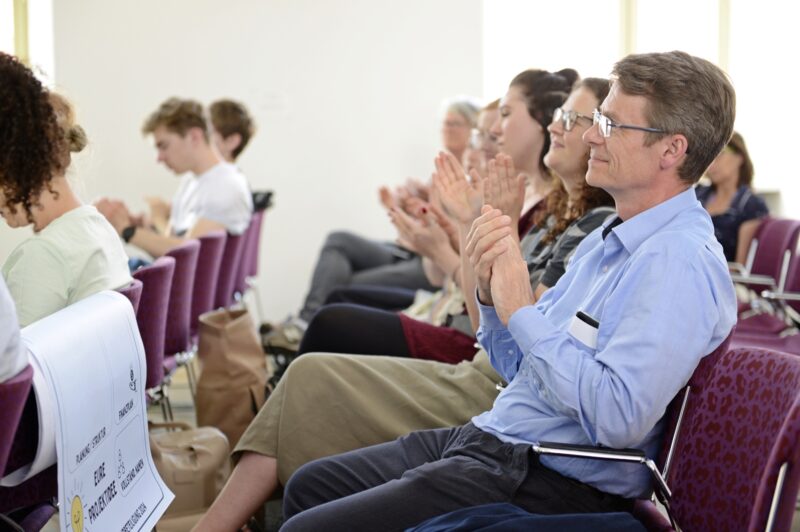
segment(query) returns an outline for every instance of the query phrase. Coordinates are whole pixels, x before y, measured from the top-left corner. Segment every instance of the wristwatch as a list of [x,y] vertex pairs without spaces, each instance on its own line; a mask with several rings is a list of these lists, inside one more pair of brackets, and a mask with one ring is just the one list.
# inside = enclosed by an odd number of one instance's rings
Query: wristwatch
[[137,225],[132,225],[127,227],[121,232],[121,236],[125,243],[129,243],[135,233],[137,229]]

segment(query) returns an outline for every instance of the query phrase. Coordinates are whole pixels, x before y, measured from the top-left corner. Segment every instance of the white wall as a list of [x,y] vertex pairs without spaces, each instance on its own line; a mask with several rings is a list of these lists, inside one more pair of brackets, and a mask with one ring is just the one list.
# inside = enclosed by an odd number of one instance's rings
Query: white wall
[[[407,0],[403,2],[282,0],[259,1],[233,0],[138,0],[132,3],[100,0],[58,0],[54,6],[56,86],[77,104],[79,119],[90,135],[91,149],[76,160],[75,174],[88,200],[103,194],[123,198],[139,210],[144,195],[171,196],[178,180],[155,162],[155,150],[139,133],[143,118],[168,96],[195,97],[206,103],[218,97],[235,97],[249,105],[260,129],[240,161],[254,188],[275,190],[276,205],[265,218],[261,260],[262,293],[267,318],[278,319],[297,309],[305,292],[318,249],[327,231],[344,227],[375,238],[393,238],[393,230],[377,203],[376,187],[412,176],[428,177],[438,142],[440,100],[452,94],[480,94],[482,82],[481,0]],[[0,231],[1,261],[25,232],[13,232],[4,226]]]

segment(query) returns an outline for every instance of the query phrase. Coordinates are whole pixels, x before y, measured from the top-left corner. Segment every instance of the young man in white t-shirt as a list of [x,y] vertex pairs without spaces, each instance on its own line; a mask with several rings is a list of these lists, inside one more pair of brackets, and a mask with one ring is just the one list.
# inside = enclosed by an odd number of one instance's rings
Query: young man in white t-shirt
[[115,227],[125,241],[142,249],[154,257],[160,256],[187,238],[195,238],[216,230],[223,230],[233,234],[241,234],[247,229],[252,212],[252,197],[246,179],[235,166],[223,160],[212,145],[202,105],[195,101],[170,98],[148,117],[142,129],[143,133],[152,135],[158,154],[157,160],[182,177],[177,191],[170,204],[155,198],[149,198],[150,212],[149,225],[131,215],[123,203],[109,200],[102,200],[96,205]]

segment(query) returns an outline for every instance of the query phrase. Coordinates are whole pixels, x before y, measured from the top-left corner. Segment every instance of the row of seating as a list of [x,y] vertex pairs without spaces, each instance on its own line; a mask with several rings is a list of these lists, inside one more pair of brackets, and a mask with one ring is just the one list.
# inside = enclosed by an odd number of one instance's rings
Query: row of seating
[[750,346],[769,348],[800,355],[800,289],[800,254],[798,248],[800,237],[800,220],[781,218],[765,218],[758,228],[748,251],[747,263],[743,265],[731,264],[732,277],[742,288],[741,292],[746,294],[739,303],[739,318],[732,342],[735,347]]
[[[133,272],[133,282],[118,290],[132,302],[145,353],[147,370],[146,387],[148,401],[160,403],[165,419],[172,420],[172,411],[167,390],[170,376],[182,365],[187,369],[192,387],[194,382],[191,361],[197,349],[199,316],[216,308],[230,306],[243,296],[257,274],[263,216],[267,203],[254,213],[249,228],[241,235],[228,235],[221,231],[205,235],[196,240],[190,240],[171,250],[151,264]],[[3,475],[33,461],[38,441],[38,421],[35,398],[31,390],[33,371],[30,366],[14,378],[0,385],[0,469]],[[0,530],[4,529],[4,513],[26,532],[40,530],[54,513],[53,499],[57,497],[57,469],[55,465],[18,486],[0,489]]]

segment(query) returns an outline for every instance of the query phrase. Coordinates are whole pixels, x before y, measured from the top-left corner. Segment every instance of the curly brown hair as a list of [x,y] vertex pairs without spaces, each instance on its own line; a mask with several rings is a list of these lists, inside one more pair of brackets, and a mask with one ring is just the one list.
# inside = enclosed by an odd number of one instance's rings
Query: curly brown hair
[[[587,212],[597,207],[604,206],[614,206],[614,200],[605,190],[590,186],[584,179],[578,197],[570,206],[568,194],[561,181],[556,179],[556,183],[545,199],[547,207],[540,211],[534,221],[535,225],[543,228],[551,215],[555,217],[555,223],[542,239],[542,243],[548,243],[557,239],[567,228],[570,224],[581,217]],[[609,80],[601,78],[585,78],[576,84],[574,90],[585,88],[592,92],[601,104],[608,94],[610,87]]]
[[31,207],[36,204],[42,191],[50,188],[49,184],[53,177],[64,173],[69,161],[63,155],[69,151],[68,142],[58,125],[57,118],[50,101],[49,92],[26,66],[10,55],[0,52],[0,151],[0,186],[8,209],[14,214],[19,204],[25,210],[28,220],[32,222]]

